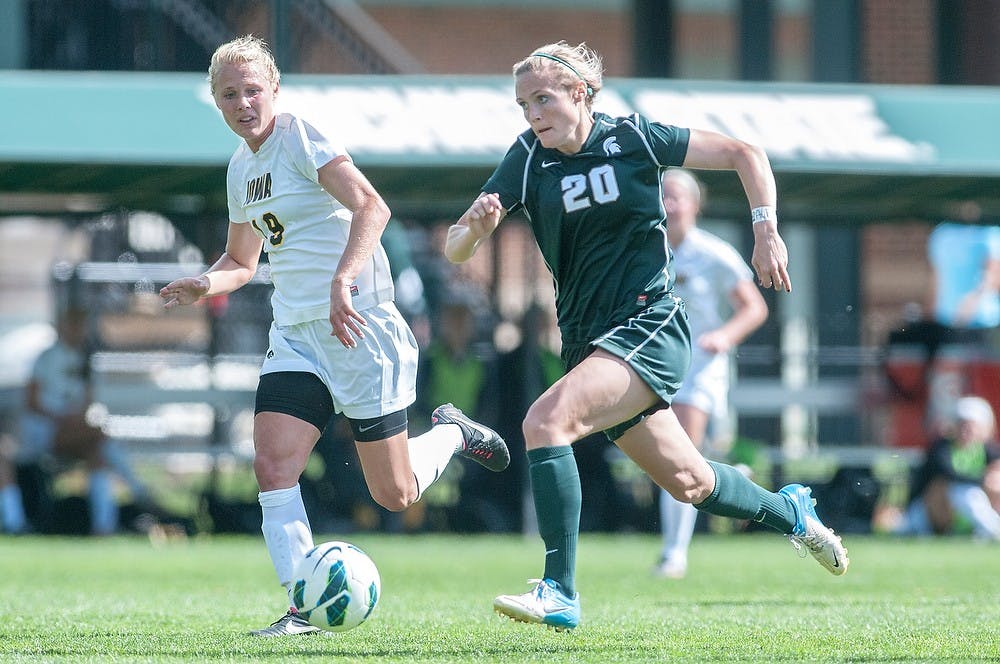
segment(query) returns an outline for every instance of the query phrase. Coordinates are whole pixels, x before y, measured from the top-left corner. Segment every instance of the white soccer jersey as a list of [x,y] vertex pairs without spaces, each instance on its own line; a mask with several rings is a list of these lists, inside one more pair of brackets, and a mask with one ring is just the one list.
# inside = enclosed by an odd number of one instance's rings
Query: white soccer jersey
[[[352,213],[319,186],[317,170],[337,157],[348,153],[342,146],[333,144],[314,127],[289,113],[277,115],[273,131],[256,154],[243,142],[231,157],[227,178],[230,222],[251,223],[256,234],[264,238],[264,249],[268,256],[274,291],[271,300],[275,322],[281,326],[329,318],[330,283],[348,242]],[[387,256],[379,243],[371,259],[352,285],[353,307],[360,311],[394,299],[393,286]]]
[[708,412],[718,414],[725,407],[729,373],[729,359],[727,354],[710,354],[699,347],[697,341],[699,336],[722,325],[731,310],[730,294],[741,281],[753,281],[753,273],[734,247],[717,236],[697,227],[690,229],[678,247],[672,248],[676,278],[674,290],[684,300],[692,334],[692,359],[689,373],[676,400],[688,403],[684,394],[685,386],[693,390],[700,385],[703,392],[709,393],[714,403],[704,408]]

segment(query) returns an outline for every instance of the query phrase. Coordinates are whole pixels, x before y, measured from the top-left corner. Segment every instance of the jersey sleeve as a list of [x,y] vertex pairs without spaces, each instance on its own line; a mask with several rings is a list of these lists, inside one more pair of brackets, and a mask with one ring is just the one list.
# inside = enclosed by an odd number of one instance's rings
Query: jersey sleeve
[[672,166],[682,166],[686,156],[690,135],[690,129],[650,121],[640,115],[638,126],[659,165],[663,167]]
[[304,120],[296,118],[295,123],[297,131],[291,133],[299,138],[290,148],[294,162],[304,176],[314,182],[318,182],[318,169],[340,156],[351,158],[344,147],[331,141],[318,129]]
[[234,171],[233,161],[231,159],[227,174],[227,201],[229,221],[233,223],[246,223],[250,220],[247,217],[240,198],[242,191],[241,183],[237,182],[237,177]]

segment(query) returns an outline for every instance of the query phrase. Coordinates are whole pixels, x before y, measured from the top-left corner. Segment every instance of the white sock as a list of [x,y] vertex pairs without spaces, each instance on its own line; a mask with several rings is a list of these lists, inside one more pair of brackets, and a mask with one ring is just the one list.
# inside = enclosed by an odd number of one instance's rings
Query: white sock
[[293,574],[295,565],[314,546],[313,537],[302,499],[299,483],[290,488],[261,492],[257,496],[262,509],[262,530],[268,552],[280,583],[289,592],[289,605],[292,605],[291,598]]
[[89,502],[91,522],[91,533],[99,535],[104,535],[116,532],[118,525],[118,506],[114,491],[112,474],[109,470],[102,468],[91,471],[89,477]]
[[24,511],[22,495],[19,486],[14,483],[0,488],[0,522],[7,533],[17,533],[23,531],[27,525],[26,515]]
[[411,465],[418,487],[418,499],[431,484],[439,478],[455,453],[464,445],[460,427],[454,424],[443,424],[432,427],[428,432],[408,440],[408,446]]
[[668,561],[675,565],[686,567],[688,550],[694,530],[697,517],[697,509],[689,503],[683,503],[674,499],[667,491],[660,489],[659,509],[661,522],[662,544],[661,556],[663,560]]

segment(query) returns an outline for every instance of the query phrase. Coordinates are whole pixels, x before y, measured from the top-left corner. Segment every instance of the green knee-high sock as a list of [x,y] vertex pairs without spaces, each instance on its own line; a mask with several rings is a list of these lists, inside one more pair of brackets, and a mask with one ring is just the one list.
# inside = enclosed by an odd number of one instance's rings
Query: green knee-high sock
[[732,466],[708,461],[715,473],[716,483],[714,490],[706,500],[694,506],[699,510],[716,515],[742,519],[751,519],[786,534],[792,533],[795,522],[795,512],[791,500],[783,495],[765,490],[750,480]]
[[556,581],[570,598],[575,595],[575,565],[582,499],[581,484],[573,450],[570,446],[558,446],[533,449],[527,452],[532,491],[539,529],[546,550],[544,577]]

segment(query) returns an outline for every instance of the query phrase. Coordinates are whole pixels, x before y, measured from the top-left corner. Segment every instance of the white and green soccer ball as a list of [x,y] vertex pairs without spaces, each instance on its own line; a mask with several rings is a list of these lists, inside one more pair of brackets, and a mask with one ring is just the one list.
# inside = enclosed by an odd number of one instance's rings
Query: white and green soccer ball
[[380,596],[380,577],[377,567],[367,554],[352,544],[340,541],[330,541],[313,547],[297,565],[294,572],[293,591],[293,604],[301,616],[317,627],[336,632],[352,629],[367,620],[376,606]]

